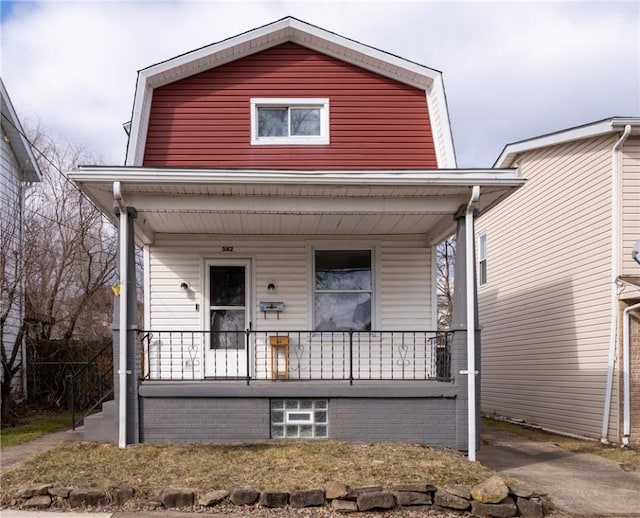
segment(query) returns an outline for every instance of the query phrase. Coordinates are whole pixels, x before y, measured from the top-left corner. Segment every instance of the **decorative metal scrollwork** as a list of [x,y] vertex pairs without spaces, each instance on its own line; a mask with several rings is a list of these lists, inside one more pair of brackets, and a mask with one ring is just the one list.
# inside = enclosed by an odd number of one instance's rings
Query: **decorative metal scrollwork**
[[404,367],[406,367],[410,365],[411,364],[410,360],[406,359],[409,352],[409,347],[403,343],[398,346],[398,351],[400,356],[396,361],[397,365]]

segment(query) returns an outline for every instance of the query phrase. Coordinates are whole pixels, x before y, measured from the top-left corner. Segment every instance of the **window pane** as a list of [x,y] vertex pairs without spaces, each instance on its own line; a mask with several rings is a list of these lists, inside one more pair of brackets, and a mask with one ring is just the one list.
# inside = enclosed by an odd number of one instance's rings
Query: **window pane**
[[211,310],[211,322],[212,340],[211,347],[214,349],[244,349],[245,343],[245,309],[240,310]]
[[288,136],[288,108],[258,108],[258,137],[273,137]]
[[315,324],[316,330],[322,331],[339,330],[349,330],[351,329],[361,331],[371,330],[371,293],[316,293],[314,303]]
[[211,300],[210,304],[213,306],[244,306],[245,302],[245,266],[212,266],[210,272],[210,288]]
[[319,136],[321,132],[320,127],[320,108],[291,108],[291,135],[296,136]]
[[372,283],[371,268],[371,250],[343,251],[319,251],[315,251],[315,290],[371,290]]

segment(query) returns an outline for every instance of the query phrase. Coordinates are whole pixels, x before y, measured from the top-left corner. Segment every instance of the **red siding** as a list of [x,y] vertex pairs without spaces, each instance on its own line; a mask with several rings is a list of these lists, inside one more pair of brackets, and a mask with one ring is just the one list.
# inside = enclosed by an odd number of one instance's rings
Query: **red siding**
[[[423,90],[412,87],[294,44],[288,43],[158,88],[154,91],[144,158],[144,166],[182,166],[191,167],[297,169],[344,169],[433,168],[437,166],[425,94]],[[254,146],[250,144],[250,97],[309,97],[330,98],[330,145]]]

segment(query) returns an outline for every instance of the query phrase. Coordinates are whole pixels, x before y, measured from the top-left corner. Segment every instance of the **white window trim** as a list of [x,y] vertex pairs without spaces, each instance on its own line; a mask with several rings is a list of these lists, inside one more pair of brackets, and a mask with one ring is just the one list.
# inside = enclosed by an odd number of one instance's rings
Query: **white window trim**
[[[322,242],[313,242],[307,244],[307,264],[308,322],[310,325],[309,330],[316,334],[315,328],[314,296],[315,294],[315,250],[369,250],[371,254],[372,278],[372,288],[371,331],[380,331],[382,318],[380,313],[381,303],[380,295],[381,277],[381,267],[380,262],[379,243],[365,242],[361,243],[350,241],[326,241]],[[317,331],[317,334],[311,335],[311,341],[320,340],[321,331]]]
[[[482,286],[486,285],[488,281],[487,260],[487,233],[483,233],[479,235],[478,244],[478,284]],[[482,277],[482,268],[484,262],[484,272],[485,270],[484,280]]]
[[[314,409],[285,409],[284,420],[285,425],[293,424],[298,425],[311,425],[315,424],[314,413]],[[306,417],[306,419],[291,419],[291,414],[304,414]]]
[[[326,145],[330,143],[329,130],[329,98],[250,98],[251,145]],[[320,108],[320,136],[296,136],[274,137],[258,137],[258,108],[262,107],[311,108]]]

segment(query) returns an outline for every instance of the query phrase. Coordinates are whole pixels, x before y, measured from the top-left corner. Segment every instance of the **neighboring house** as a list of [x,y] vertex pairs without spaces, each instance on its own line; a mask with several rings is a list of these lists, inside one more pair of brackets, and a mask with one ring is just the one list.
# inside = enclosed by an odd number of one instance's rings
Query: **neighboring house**
[[[473,265],[473,208],[484,211],[524,183],[514,170],[457,169],[441,73],[292,18],[287,18],[139,71],[125,167],[84,167],[70,175],[110,217],[116,204],[121,242],[119,316],[114,333],[119,388],[126,382],[127,390],[117,390],[119,445],[141,441],[258,440],[273,438],[326,438],[352,440],[398,440],[449,446],[464,450],[476,443],[476,379],[465,376],[479,342],[473,332],[467,341],[466,328],[475,328],[475,298],[473,281],[465,283],[465,259]],[[436,332],[434,245],[457,229],[459,233],[456,310],[452,332]],[[137,333],[132,248],[134,234],[144,251],[145,330]]]
[[[24,340],[20,341],[18,337],[24,314],[23,280],[21,274],[24,191],[25,183],[41,181],[41,173],[4,84],[0,78],[1,108],[2,153],[0,168],[0,253],[2,253],[0,273],[0,316],[7,318],[2,327],[2,346],[9,361],[15,350],[15,359],[11,364],[22,366],[14,378],[15,397],[26,396],[26,355],[24,347]],[[4,372],[0,371],[0,376],[4,378]]]
[[615,442],[640,442],[640,265],[631,258],[634,244],[640,236],[640,118],[613,118],[507,145],[495,164],[497,168],[517,166],[528,180],[525,187],[479,219],[476,227],[479,253],[479,308],[483,330],[482,359],[482,412],[509,418],[558,432]]

